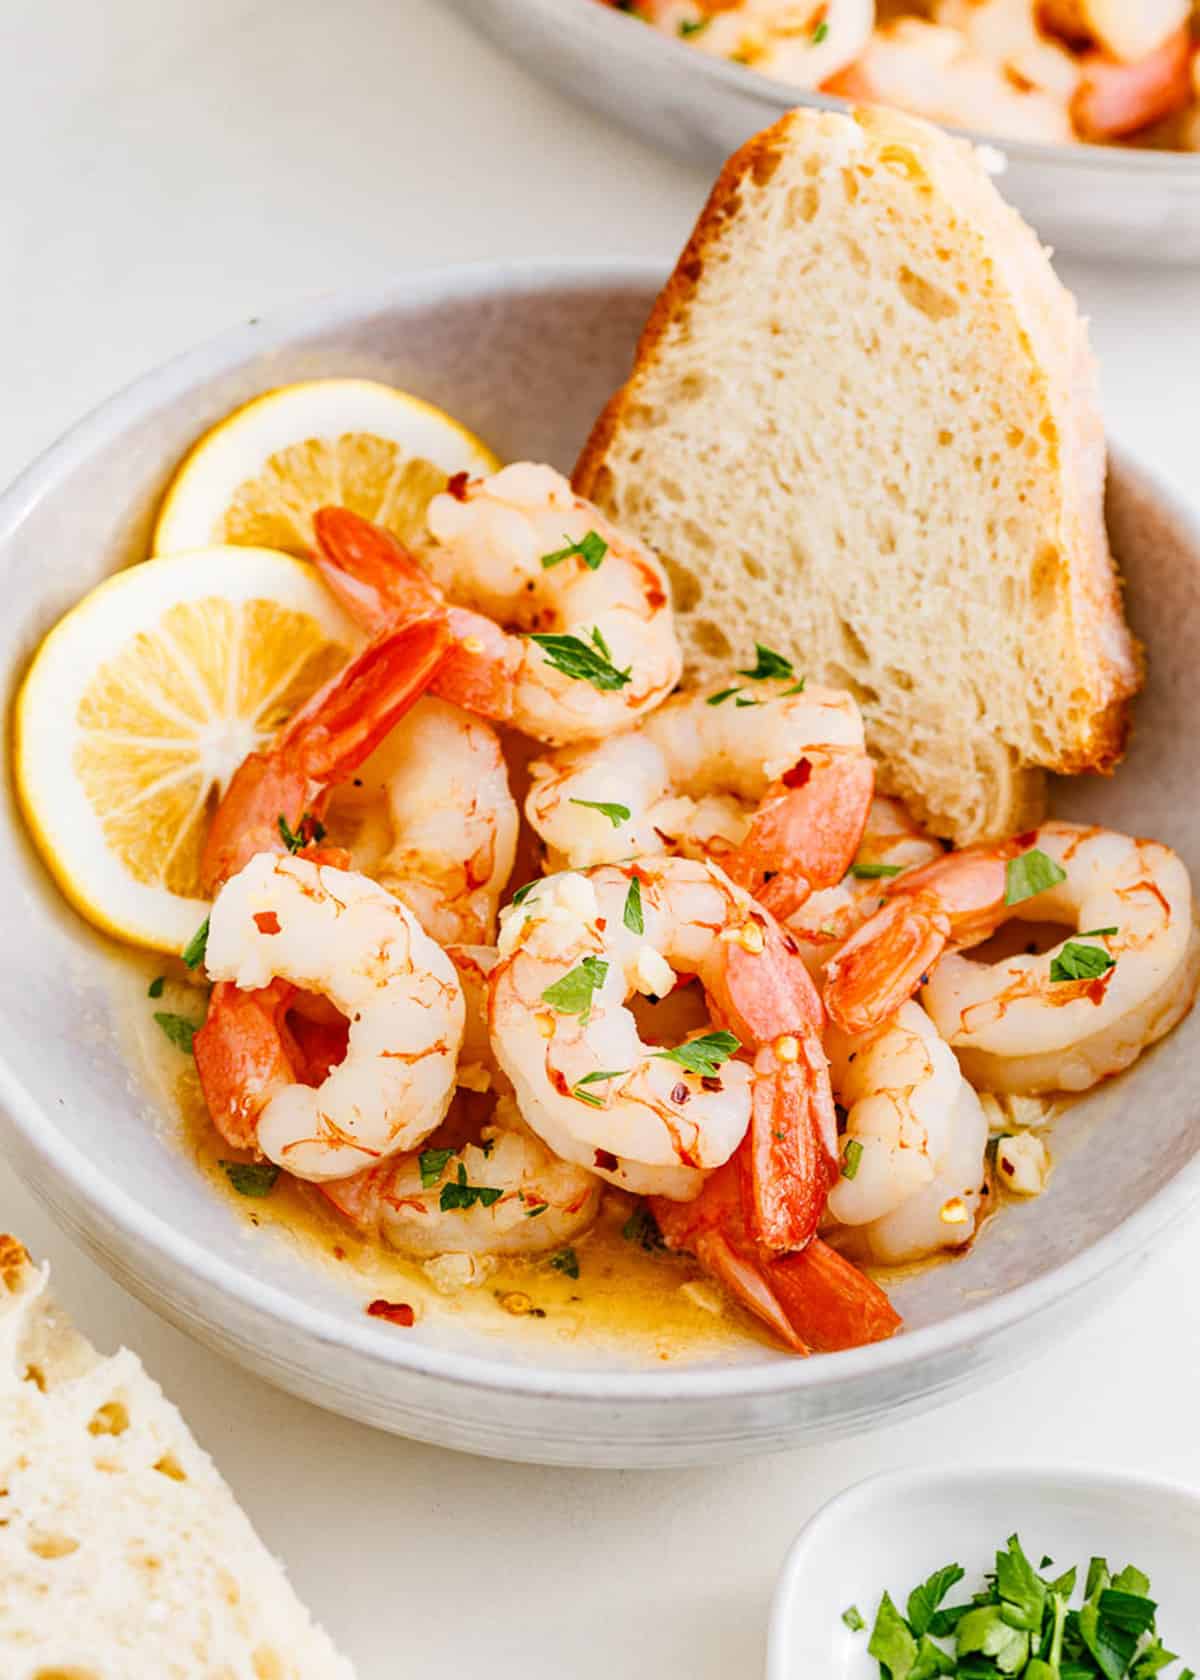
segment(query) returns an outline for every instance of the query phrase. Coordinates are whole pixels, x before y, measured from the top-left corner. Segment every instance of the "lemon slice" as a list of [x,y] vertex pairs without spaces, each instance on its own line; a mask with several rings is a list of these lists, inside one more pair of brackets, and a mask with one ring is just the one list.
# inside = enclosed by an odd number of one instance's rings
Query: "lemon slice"
[[358,379],[329,379],[285,386],[246,404],[200,439],[182,463],[164,498],[154,534],[153,552],[160,555],[215,544],[255,545],[307,557],[312,548],[312,514],[323,505],[343,505],[389,529],[404,542],[411,542],[421,531],[428,502],[460,470],[476,475],[494,472],[500,463],[487,447],[441,410],[390,386]]
[[211,811],[234,769],[364,642],[310,566],[283,554],[257,549],[222,547],[146,562],[106,579],[63,618],[42,643],[21,688],[15,712],[15,766],[18,797],[36,843],[66,896],[87,919],[119,939],[162,950],[181,950],[207,911],[199,876],[200,855]]

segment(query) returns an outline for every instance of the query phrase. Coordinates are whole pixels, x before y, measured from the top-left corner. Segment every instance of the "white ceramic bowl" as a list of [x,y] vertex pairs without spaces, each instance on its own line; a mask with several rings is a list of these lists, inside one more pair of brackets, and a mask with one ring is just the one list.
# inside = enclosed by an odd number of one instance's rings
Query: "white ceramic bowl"
[[1084,1574],[1091,1556],[1105,1556],[1115,1569],[1132,1562],[1149,1575],[1163,1643],[1183,1656],[1173,1675],[1200,1656],[1200,1605],[1193,1585],[1200,1560],[1200,1497],[1168,1483],[1102,1471],[1017,1466],[905,1471],[873,1478],[837,1496],[806,1525],[789,1552],[773,1602],[766,1680],[878,1680],[880,1666],[867,1655],[867,1632],[852,1633],[841,1620],[842,1611],[855,1604],[870,1626],[884,1590],[902,1607],[909,1590],[948,1562],[959,1562],[968,1573],[947,1601],[960,1604],[977,1588],[1010,1534],[1017,1533],[1036,1566],[1043,1553],[1053,1558],[1056,1574],[1076,1564]]
[[[882,1346],[804,1362],[753,1344],[717,1365],[650,1369],[574,1346],[540,1363],[514,1341],[481,1340],[429,1318],[407,1333],[365,1318],[360,1303],[285,1245],[254,1229],[206,1183],[162,1128],[120,1053],[113,1022],[112,951],[67,909],[33,854],[10,799],[0,830],[0,1099],[7,1147],[24,1178],[121,1282],[180,1326],[278,1384],[332,1409],[414,1437],[495,1455],[559,1463],[644,1466],[706,1462],[861,1428],[1005,1371],[1080,1322],[1084,1306],[1102,1301],[1200,1195],[1198,1104],[1190,1074],[1200,1036],[1196,1015],[1133,1072],[1078,1106],[1059,1129],[1059,1167],[1044,1198],[1004,1212],[968,1257],[899,1286],[909,1333]],[[539,457],[569,467],[596,411],[623,375],[660,277],[636,269],[476,269],[417,275],[371,295],[319,303],[282,319],[246,326],[142,379],[79,424],[0,501],[0,587],[8,604],[0,633],[0,663],[9,700],[31,651],[62,611],[113,568],[144,553],[152,512],[173,466],[200,432],[246,398],[285,381],[338,373],[390,379],[451,410],[507,458]],[[1073,786],[1059,808],[1159,836],[1179,847],[1200,877],[1200,825],[1192,801],[1195,715],[1200,698],[1200,531],[1162,486],[1122,461],[1114,474],[1110,524],[1129,577],[1131,613],[1153,656],[1133,753],[1115,781]]]
[[[686,160],[713,168],[750,137],[798,103],[844,109],[843,100],[807,93],[740,65],[711,57],[592,0],[452,0],[479,31],[537,75],[558,85],[570,98],[594,108]],[[1104,260],[1174,265],[1200,261],[1200,155],[1113,147],[1067,146],[1000,140],[978,132],[970,136],[1000,149],[1008,162],[1000,188],[1048,242],[1063,251]]]

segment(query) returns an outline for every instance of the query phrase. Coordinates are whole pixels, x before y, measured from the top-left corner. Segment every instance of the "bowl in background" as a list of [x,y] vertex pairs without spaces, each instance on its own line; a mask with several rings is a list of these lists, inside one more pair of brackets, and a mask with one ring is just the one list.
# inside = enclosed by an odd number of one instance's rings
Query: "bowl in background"
[[[1055,1132],[1056,1172],[1041,1199],[1004,1209],[967,1256],[905,1280],[895,1292],[910,1329],[890,1343],[805,1362],[751,1341],[709,1364],[638,1366],[619,1352],[560,1342],[550,1354],[514,1337],[484,1337],[430,1314],[407,1332],[368,1318],[346,1286],[218,1196],[171,1133],[122,1053],[114,983],[118,954],[69,910],[38,863],[7,787],[0,827],[0,868],[9,887],[0,903],[0,1114],[5,1148],[36,1193],[123,1285],[185,1330],[283,1387],[346,1415],[427,1441],[505,1457],[563,1464],[641,1466],[704,1463],[863,1428],[988,1380],[1065,1334],[1111,1293],[1200,1195],[1200,1100],[1192,1074],[1200,1044],[1198,1012],[1131,1072],[1072,1107]],[[249,397],[286,382],[338,374],[390,380],[449,410],[506,458],[546,459],[568,469],[600,406],[621,379],[662,276],[636,268],[554,266],[462,269],[412,275],[381,291],[329,300],[234,331],[139,380],[79,424],[0,499],[0,587],[8,604],[0,631],[0,667],[8,706],[33,649],[60,614],[112,569],[145,555],[153,511],[176,462],[203,431]],[[1176,847],[1200,879],[1200,813],[1192,796],[1194,720],[1200,699],[1200,526],[1153,476],[1118,457],[1112,475],[1109,526],[1128,578],[1130,614],[1152,657],[1131,756],[1116,778],[1063,785],[1059,812],[1156,835]],[[1127,1148],[1131,1117],[1138,1127],[1139,1148]]]
[[[845,110],[845,100],[796,89],[744,66],[703,54],[594,0],[451,0],[477,30],[536,75],[681,158],[712,170],[744,142],[798,104]],[[1073,146],[1004,140],[973,132],[969,137],[1001,152],[1006,163],[999,187],[1052,247],[1086,258],[1147,264],[1200,263],[1200,155],[1117,147]]]

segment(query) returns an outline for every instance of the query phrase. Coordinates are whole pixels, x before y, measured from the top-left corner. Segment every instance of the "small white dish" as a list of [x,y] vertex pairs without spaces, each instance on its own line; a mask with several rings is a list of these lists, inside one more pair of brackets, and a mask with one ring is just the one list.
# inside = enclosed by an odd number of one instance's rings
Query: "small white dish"
[[[767,1680],[878,1680],[879,1666],[868,1654],[869,1630],[885,1589],[901,1609],[910,1590],[943,1564],[958,1562],[967,1577],[948,1596],[947,1603],[960,1603],[978,1588],[1008,1536],[1017,1533],[1035,1565],[1048,1555],[1059,1572],[1099,1554],[1115,1568],[1133,1562],[1151,1578],[1151,1594],[1159,1604],[1158,1631],[1165,1644],[1184,1659],[1165,1680],[1200,1660],[1200,1602],[1194,1588],[1200,1557],[1200,1495],[1165,1482],[1105,1471],[995,1466],[900,1471],[869,1479],[838,1495],[809,1522],[790,1549],[774,1598],[768,1644]],[[860,1633],[847,1628],[841,1616],[853,1604],[868,1623]]]

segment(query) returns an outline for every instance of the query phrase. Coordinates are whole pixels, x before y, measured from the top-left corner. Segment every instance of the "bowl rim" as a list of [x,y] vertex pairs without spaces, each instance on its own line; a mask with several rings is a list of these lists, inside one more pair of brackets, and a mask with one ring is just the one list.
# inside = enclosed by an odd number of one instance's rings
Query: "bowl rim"
[[[1136,175],[1161,173],[1193,180],[1200,189],[1200,153],[1077,142],[1073,144],[1027,141],[953,125],[938,124],[952,134],[1001,153],[1014,162],[1055,169],[1081,166],[1099,174],[1112,173],[1117,165]],[[598,53],[659,62],[664,74],[680,70],[686,45],[653,28],[642,26],[640,38],[628,25],[638,22],[599,0],[508,0],[537,16],[543,28],[560,32],[566,29],[595,44]],[[690,52],[691,70],[681,72],[701,86],[720,87],[743,96],[751,96],[781,116],[798,105],[848,113],[858,102],[804,88],[746,66],[698,52]],[[487,8],[502,15],[501,0],[452,0],[461,9]]]
[[[152,1253],[163,1272],[180,1271],[205,1285],[208,1322],[222,1323],[225,1307],[264,1317],[322,1347],[340,1346],[381,1370],[409,1371],[459,1387],[522,1397],[627,1404],[758,1398],[796,1392],[819,1393],[966,1349],[1060,1303],[1152,1245],[1155,1239],[1200,1200],[1200,1151],[1113,1229],[1056,1269],[933,1324],[866,1347],[804,1360],[784,1353],[760,1363],[618,1370],[521,1363],[401,1339],[365,1318],[361,1324],[253,1277],[249,1271],[211,1251],[102,1173],[0,1055],[0,1116],[18,1130],[26,1151],[14,1164],[41,1191],[27,1160],[34,1156],[45,1174],[64,1182],[88,1236],[101,1220]],[[226,330],[142,374],[87,413],[35,459],[0,497],[0,550],[30,511],[99,446],[192,388],[314,332],[327,332],[391,311],[402,315],[429,304],[537,293],[633,292],[652,298],[664,281],[663,269],[638,261],[478,263],[418,269],[385,284],[318,296]],[[1165,482],[1118,451],[1115,456],[1123,475],[1142,483],[1165,513],[1189,530],[1200,552],[1200,520]]]
[[825,1527],[835,1518],[860,1524],[882,1499],[900,1503],[913,1493],[929,1491],[942,1498],[947,1491],[997,1480],[1018,1491],[1066,1491],[1092,1497],[1110,1495],[1151,1495],[1161,1502],[1184,1508],[1200,1522],[1200,1486],[1158,1473],[1144,1473],[1081,1463],[1058,1464],[1040,1459],[1027,1463],[988,1458],[981,1463],[915,1465],[877,1472],[847,1486],[823,1502],[796,1533],[785,1554],[772,1596],[767,1635],[767,1680],[786,1680],[793,1670],[784,1666],[790,1655],[789,1630],[796,1620],[793,1606],[809,1553],[821,1541]]

